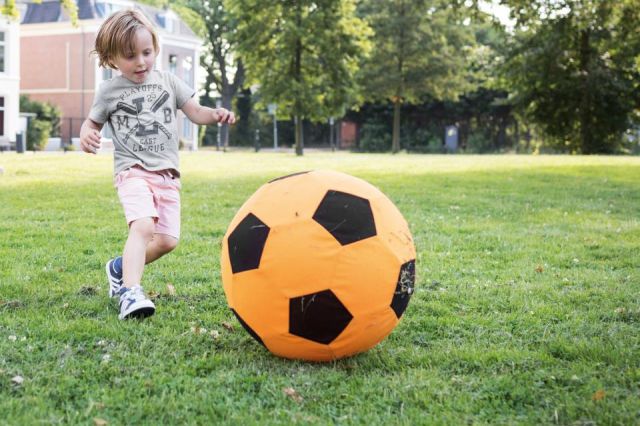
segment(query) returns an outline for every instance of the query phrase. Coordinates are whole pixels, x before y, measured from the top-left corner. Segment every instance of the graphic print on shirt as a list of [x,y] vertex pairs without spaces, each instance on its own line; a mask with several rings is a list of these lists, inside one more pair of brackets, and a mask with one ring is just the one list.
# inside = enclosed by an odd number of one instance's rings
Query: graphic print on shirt
[[[121,111],[126,114],[114,114],[118,131],[125,127],[128,131],[123,139],[123,143],[127,145],[130,138],[133,142],[132,148],[135,153],[144,151],[157,152],[165,151],[165,142],[172,139],[172,133],[162,124],[169,124],[172,120],[172,110],[168,107],[163,107],[170,97],[166,90],[162,90],[159,95],[155,93],[148,93],[138,97],[133,97],[138,93],[124,92],[117,103],[115,112]],[[158,137],[161,131],[166,138]]]

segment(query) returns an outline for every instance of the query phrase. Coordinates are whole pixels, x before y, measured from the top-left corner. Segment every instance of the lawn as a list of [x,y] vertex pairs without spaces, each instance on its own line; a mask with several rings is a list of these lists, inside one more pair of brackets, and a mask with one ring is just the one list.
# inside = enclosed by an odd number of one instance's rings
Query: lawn
[[[640,420],[640,157],[362,155],[343,153],[308,153],[302,159],[286,153],[183,153],[183,237],[177,250],[146,269],[143,285],[156,300],[157,315],[143,321],[118,321],[116,303],[107,299],[104,261],[121,251],[127,231],[111,181],[112,158],[108,155],[60,154],[0,154],[0,305],[0,424],[269,424],[598,424],[638,424]],[[377,186],[393,200],[410,224],[418,254],[416,291],[398,327],[385,341],[366,353],[323,365],[275,358],[245,332],[228,309],[222,289],[219,262],[221,240],[234,213],[260,185],[273,178],[298,171],[329,168],[353,174]]]

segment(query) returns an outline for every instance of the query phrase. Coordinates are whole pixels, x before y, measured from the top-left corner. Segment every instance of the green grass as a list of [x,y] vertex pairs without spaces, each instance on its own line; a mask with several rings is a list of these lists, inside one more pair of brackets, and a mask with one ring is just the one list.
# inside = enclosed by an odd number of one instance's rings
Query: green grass
[[[101,419],[111,424],[293,424],[638,424],[640,420],[640,158],[588,157],[370,155],[311,153],[300,159],[288,154],[206,153],[183,155],[183,237],[176,251],[145,269],[144,286],[156,296],[157,314],[145,321],[118,321],[115,303],[107,301],[103,262],[121,252],[127,229],[112,185],[110,157],[78,154],[0,154],[0,308],[0,424],[101,424]],[[219,262],[221,240],[235,211],[264,182],[287,173],[328,167],[361,177],[379,187],[393,200],[409,222],[417,246],[417,290],[399,326],[385,341],[366,353],[333,363],[317,364],[277,359],[250,338],[229,312],[221,285]],[[191,331],[195,328],[219,331],[219,338]],[[293,388],[302,400],[285,395],[284,388]],[[20,385],[11,381],[16,375],[25,379]],[[175,285],[175,295],[168,291],[167,284]]]

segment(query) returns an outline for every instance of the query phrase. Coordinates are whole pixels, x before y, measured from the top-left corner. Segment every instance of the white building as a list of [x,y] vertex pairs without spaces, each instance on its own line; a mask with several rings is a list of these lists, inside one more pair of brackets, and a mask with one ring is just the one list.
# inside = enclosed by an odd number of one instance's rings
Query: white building
[[21,130],[19,127],[19,99],[20,77],[20,43],[19,34],[20,32],[19,23],[10,21],[7,17],[0,16],[0,149],[8,148],[10,143],[15,143],[16,137],[16,133]]

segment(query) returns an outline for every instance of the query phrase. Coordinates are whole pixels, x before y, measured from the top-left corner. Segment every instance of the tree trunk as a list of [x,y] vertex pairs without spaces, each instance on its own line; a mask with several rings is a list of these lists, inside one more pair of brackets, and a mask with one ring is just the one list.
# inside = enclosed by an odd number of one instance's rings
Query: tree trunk
[[295,125],[295,151],[296,155],[301,156],[303,155],[303,129],[302,118],[296,115],[294,119]]
[[398,98],[394,103],[394,116],[393,123],[392,146],[392,152],[396,153],[400,151],[400,116],[401,102]]
[[588,154],[595,153],[597,150],[594,145],[593,134],[591,127],[591,99],[589,87],[590,55],[590,29],[583,29],[580,34],[580,68],[582,81],[580,107],[580,135],[581,149],[583,153]]
[[497,148],[500,149],[504,149],[506,146],[506,118],[502,117],[501,116],[498,120]]
[[[228,148],[229,144],[229,124],[223,124],[220,129],[221,133],[221,145],[223,146],[223,150],[226,152]],[[232,110],[232,95],[228,93],[224,93],[222,97],[221,104],[222,107],[228,110]]]

